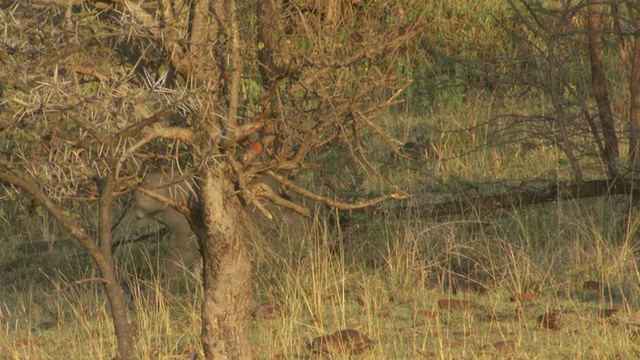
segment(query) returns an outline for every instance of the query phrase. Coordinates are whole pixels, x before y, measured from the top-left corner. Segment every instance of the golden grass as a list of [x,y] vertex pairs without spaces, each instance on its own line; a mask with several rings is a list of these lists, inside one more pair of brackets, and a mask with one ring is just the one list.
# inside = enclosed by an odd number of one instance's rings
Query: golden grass
[[[468,214],[438,219],[424,219],[414,212],[403,214],[354,215],[340,227],[333,215],[320,212],[309,235],[273,234],[268,238],[250,237],[250,250],[255,270],[255,306],[267,302],[282,304],[285,314],[251,320],[251,339],[257,359],[294,359],[317,358],[306,349],[308,340],[351,327],[372,340],[374,345],[358,359],[629,358],[637,357],[636,328],[628,323],[640,318],[637,261],[637,232],[640,215],[625,196],[576,201],[566,201],[488,214]],[[4,224],[4,254],[0,261],[0,359],[58,359],[65,358],[110,359],[114,356],[114,339],[107,303],[98,280],[90,263],[82,252],[61,248],[45,254],[29,254],[18,249],[17,244],[28,241],[60,239],[63,235],[47,216],[38,212],[31,218]],[[434,199],[429,196],[437,190],[464,190],[480,188],[493,192],[492,181],[548,174],[567,177],[561,154],[546,145],[525,152],[518,141],[494,148],[486,137],[487,128],[478,127],[472,131],[452,131],[465,124],[477,124],[510,106],[479,100],[460,107],[422,116],[389,116],[385,120],[400,142],[410,141],[422,132],[433,132],[442,158],[391,161],[391,151],[373,141],[370,151],[381,172],[417,195],[408,202],[419,205]],[[153,243],[119,247],[120,274],[130,289],[128,300],[140,359],[186,359],[199,348],[201,290],[194,275],[186,273],[184,281],[169,287],[155,277],[160,255]],[[384,184],[368,178],[358,179],[347,164],[334,163],[335,180],[364,192],[382,190]],[[552,310],[561,310],[563,326],[558,330],[541,329],[537,317]],[[471,301],[478,305],[470,310],[442,310],[437,303],[445,298]],[[540,301],[518,304],[508,300],[516,291],[539,294]],[[618,306],[623,309],[610,320],[601,319],[598,311]],[[592,279],[603,286],[597,290],[583,290],[583,284]],[[471,290],[479,283],[487,290],[483,295]],[[464,264],[472,264],[475,270],[463,272]],[[334,355],[335,359],[348,359],[350,355]],[[474,149],[467,157],[454,156]]]
[[[355,329],[373,340],[373,348],[357,358],[364,359],[396,358],[401,359],[435,358],[452,359],[495,358],[631,358],[640,350],[635,340],[635,327],[624,325],[630,319],[639,319],[635,233],[638,216],[628,212],[618,199],[600,199],[588,201],[560,203],[503,213],[501,217],[486,219],[459,218],[436,222],[414,218],[386,221],[382,224],[360,227],[346,239],[326,220],[313,234],[302,239],[253,239],[252,253],[256,262],[256,305],[267,300],[284,304],[285,315],[252,320],[252,342],[258,359],[305,358],[310,355],[305,344],[313,338],[347,328]],[[35,284],[31,289],[0,298],[2,312],[1,359],[112,358],[114,341],[107,305],[98,282],[75,281],[55,272],[44,286]],[[130,303],[140,358],[184,358],[198,350],[200,291],[193,278],[186,279],[178,291],[170,292],[154,278],[147,281],[132,280]],[[480,267],[465,280],[481,281],[489,289],[485,295],[463,290],[453,296],[446,278],[463,258],[477,261]],[[541,329],[536,319],[545,312],[556,309],[562,312],[563,326],[558,330]],[[478,306],[471,310],[441,310],[437,301],[450,298],[472,301]],[[524,291],[540,294],[540,301],[520,304],[508,301],[511,293]],[[599,317],[600,309],[622,306],[621,314],[605,321]],[[596,291],[582,290],[586,280],[595,280],[608,286]],[[44,256],[54,263],[61,254],[54,252]],[[336,248],[335,241],[342,242],[342,248]],[[333,358],[351,358],[344,354]],[[3,287],[3,295],[11,291]]]

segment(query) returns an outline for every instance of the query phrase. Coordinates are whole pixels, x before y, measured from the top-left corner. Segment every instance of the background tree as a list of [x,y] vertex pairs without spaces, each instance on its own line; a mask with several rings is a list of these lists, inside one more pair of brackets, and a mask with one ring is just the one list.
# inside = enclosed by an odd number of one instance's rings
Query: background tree
[[[391,144],[391,139],[375,121],[381,110],[398,102],[398,96],[408,84],[395,63],[404,46],[420,29],[409,4],[346,2],[324,8],[290,2],[284,5],[268,1],[258,1],[258,7],[232,0],[162,1],[137,2],[121,0],[74,2],[66,4],[13,2],[1,12],[7,28],[2,55],[2,93],[0,181],[22,188],[49,211],[91,255],[103,276],[114,319],[119,358],[135,358],[129,323],[111,252],[112,198],[133,189],[151,161],[167,168],[183,169],[196,179],[200,194],[198,207],[179,207],[190,219],[199,239],[204,262],[204,300],[202,308],[202,337],[206,358],[251,358],[246,315],[251,301],[251,268],[244,240],[242,206],[263,197],[308,217],[310,211],[297,203],[277,196],[268,187],[252,184],[251,180],[267,174],[298,195],[342,210],[367,207],[388,199],[407,195],[388,181],[380,194],[358,199],[317,193],[290,180],[298,170],[307,178],[323,167],[316,161],[332,143],[344,143],[356,170],[381,176],[369,158],[364,139],[374,134]],[[98,235],[85,231],[86,219],[74,217],[68,206],[77,201],[90,205],[97,200]],[[258,39],[253,33],[257,11]],[[269,29],[265,16],[274,17]]]
[[[519,34],[513,33],[530,51],[529,64],[533,65],[526,78],[515,74],[516,82],[533,89],[542,91],[553,106],[548,112],[540,115],[543,120],[539,122],[541,128],[540,135],[560,147],[571,162],[575,181],[579,183],[585,180],[584,170],[591,154],[595,149],[606,169],[606,176],[610,179],[617,179],[620,175],[620,139],[627,138],[630,154],[626,169],[633,169],[635,165],[636,137],[633,100],[630,112],[625,111],[618,116],[614,116],[613,103],[621,89],[612,89],[612,81],[619,85],[616,79],[626,79],[633,99],[634,87],[633,75],[636,70],[631,61],[637,51],[633,46],[630,38],[637,28],[635,9],[629,2],[614,1],[602,3],[593,1],[577,3],[566,2],[562,7],[548,6],[527,1],[509,1],[510,5],[522,25]],[[604,58],[610,59],[617,46],[620,53],[619,66],[606,68]],[[616,122],[622,117],[622,127]]]

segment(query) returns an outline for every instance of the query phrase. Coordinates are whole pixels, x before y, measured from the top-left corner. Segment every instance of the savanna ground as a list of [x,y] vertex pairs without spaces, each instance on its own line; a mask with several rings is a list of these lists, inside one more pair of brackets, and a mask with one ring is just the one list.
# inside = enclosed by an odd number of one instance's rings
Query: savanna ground
[[[639,350],[633,323],[639,320],[637,250],[637,208],[625,197],[607,197],[563,202],[489,213],[426,219],[416,212],[391,210],[399,204],[389,203],[376,213],[354,214],[347,218],[319,211],[309,235],[300,237],[284,233],[250,237],[255,273],[255,305],[273,304],[277,311],[257,311],[252,324],[252,342],[258,359],[291,359],[314,358],[306,345],[312,338],[348,328],[355,329],[372,340],[372,347],[356,357],[364,359],[479,358],[635,358]],[[20,246],[30,242],[67,239],[48,216],[37,209],[30,215],[18,215],[2,225],[4,252],[0,262],[2,334],[0,340],[0,357],[9,359],[112,358],[114,341],[101,285],[87,256],[69,246],[60,246],[41,254]],[[201,292],[194,275],[187,273],[184,282],[171,292],[156,276],[159,252],[153,242],[120,246],[117,251],[121,272],[128,281],[129,297],[140,358],[189,358],[199,347]],[[482,134],[444,132],[436,141],[441,158],[392,159],[391,152],[380,153],[389,160],[380,170],[391,173],[416,195],[409,201],[419,204],[428,200],[423,190],[430,182],[464,187],[456,178],[472,178],[476,186],[492,186],[494,181],[527,172],[531,174],[553,174],[562,179],[563,157],[548,145],[524,151],[516,146],[479,151],[464,157],[452,157],[464,147],[482,146]],[[387,115],[400,139],[407,141],[421,132],[459,122],[477,122],[501,109],[481,96],[425,116]],[[560,320],[548,329],[538,321],[541,314],[559,310]],[[445,309],[439,300],[454,299],[473,302],[470,308]],[[535,293],[534,301],[510,301],[514,293]],[[353,180],[363,192],[378,185],[364,180]],[[134,225],[124,222],[117,234],[126,238]],[[334,173],[348,178],[348,171],[335,162]],[[600,314],[605,309],[620,310],[610,319]],[[333,358],[350,358],[356,355],[332,354]],[[91,207],[81,216],[91,217]]]
[[[338,216],[327,209],[318,209],[308,235],[302,236],[278,231],[248,238],[254,269],[255,291],[252,342],[257,359],[302,359],[319,357],[308,349],[309,340],[344,329],[354,329],[371,339],[371,347],[359,355],[338,352],[328,357],[370,359],[578,358],[637,359],[640,317],[637,225],[640,217],[637,205],[625,196],[572,200],[484,213],[480,209],[457,216],[433,218],[422,216],[422,205],[436,201],[447,192],[483,193],[524,185],[519,179],[571,179],[567,158],[555,146],[539,139],[510,138],[496,145],[489,120],[506,113],[526,113],[544,102],[534,96],[513,98],[495,96],[485,88],[441,87],[422,81],[433,69],[446,68],[454,56],[485,56],[503,47],[483,21],[499,17],[493,10],[506,7],[495,2],[458,2],[452,9],[435,1],[429,36],[433,46],[437,61],[416,69],[407,107],[385,113],[382,120],[401,143],[428,138],[439,155],[396,158],[383,144],[365,141],[366,150],[380,163],[379,171],[414,195],[406,203],[387,202],[376,211]],[[2,198],[0,277],[0,359],[112,359],[116,342],[99,277],[86,253],[62,241],[50,251],[36,251],[24,245],[34,242],[68,240],[67,236],[41,208],[30,208],[29,200]],[[125,279],[139,356],[144,359],[190,358],[199,350],[201,290],[196,277],[189,272],[171,289],[157,276],[163,239],[117,247],[120,276]],[[353,192],[353,196],[380,188],[378,181],[357,176],[341,161],[349,149],[333,148],[324,158],[326,175]],[[603,173],[604,166],[595,155],[583,163],[587,179]],[[94,229],[95,208],[78,209],[78,217],[86,220],[87,229]],[[129,238],[137,229],[127,220],[116,231],[117,240]],[[296,180],[305,187],[320,186],[302,174]],[[447,308],[442,300],[467,300],[457,308]],[[613,105],[618,114],[626,112],[623,99]],[[556,314],[557,318],[540,322],[542,314]],[[117,213],[128,208],[124,199]],[[511,301],[515,294],[523,294],[521,300]]]

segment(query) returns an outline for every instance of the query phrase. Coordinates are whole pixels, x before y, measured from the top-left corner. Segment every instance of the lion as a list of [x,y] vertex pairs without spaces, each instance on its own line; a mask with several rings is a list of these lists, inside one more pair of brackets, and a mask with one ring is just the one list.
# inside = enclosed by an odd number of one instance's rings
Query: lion
[[[146,195],[141,191],[135,191],[133,213],[137,221],[152,220],[158,221],[164,224],[173,237],[169,253],[163,260],[161,264],[164,274],[168,278],[173,278],[180,274],[184,269],[193,267],[200,259],[200,255],[197,238],[193,232],[185,215],[172,206],[168,202],[164,202]],[[284,211],[272,203],[266,200],[260,200],[260,210],[253,204],[244,205],[245,218],[249,220],[245,227],[246,231],[258,231],[266,229],[273,230],[274,227],[285,224],[289,230],[295,228],[299,235],[305,228],[305,220],[300,216],[290,211]],[[177,204],[187,205],[192,201],[197,201],[198,192],[194,182],[179,176],[157,172],[151,172],[145,176],[141,187]],[[266,184],[275,194],[279,194],[282,186],[277,180],[267,176],[262,176],[252,180],[251,185]],[[265,210],[274,216],[268,220],[264,215]]]

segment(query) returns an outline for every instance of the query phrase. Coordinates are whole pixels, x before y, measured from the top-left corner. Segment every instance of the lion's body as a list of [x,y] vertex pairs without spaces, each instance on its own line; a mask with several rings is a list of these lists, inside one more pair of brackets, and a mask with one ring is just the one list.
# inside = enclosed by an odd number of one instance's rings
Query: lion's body
[[[163,270],[166,276],[170,278],[180,274],[183,269],[192,266],[200,259],[200,255],[197,240],[185,216],[173,207],[136,190],[134,194],[134,214],[137,220],[156,220],[164,223],[173,237],[168,247],[170,248],[169,255],[163,259]],[[263,216],[263,212],[253,204],[246,205],[244,210],[248,223],[245,229],[249,232],[257,230],[276,230],[276,234],[284,229],[289,232],[294,231],[300,234],[305,228],[305,219],[289,210],[282,209],[267,200],[259,200],[262,208],[273,216],[273,220],[268,220]],[[176,203],[186,205],[198,195],[193,183],[176,176],[155,172],[146,174],[142,187]],[[266,176],[254,179],[250,185],[266,184],[277,195],[281,186],[275,179]]]

